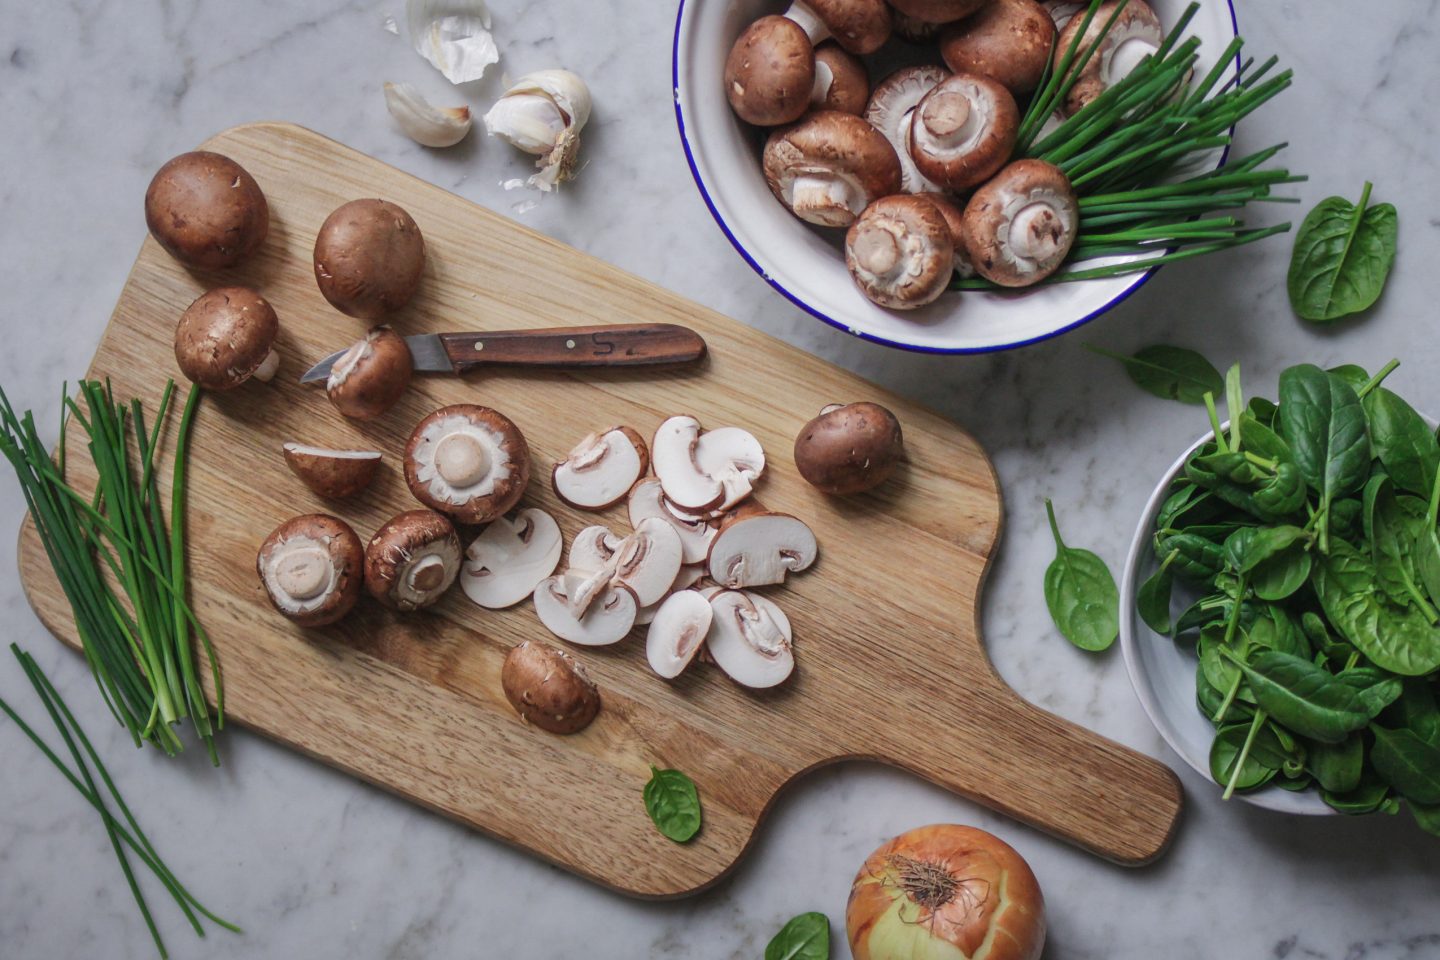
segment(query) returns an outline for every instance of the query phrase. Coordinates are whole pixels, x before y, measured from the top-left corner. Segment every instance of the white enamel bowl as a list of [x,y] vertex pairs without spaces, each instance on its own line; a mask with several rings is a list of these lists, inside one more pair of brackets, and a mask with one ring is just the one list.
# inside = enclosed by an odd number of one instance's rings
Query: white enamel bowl
[[[855,288],[842,259],[843,231],[825,231],[798,220],[776,201],[765,184],[758,159],[763,137],[735,118],[725,97],[722,80],[724,62],[735,38],[754,18],[784,11],[785,0],[680,0],[673,50],[673,84],[680,137],[698,189],[718,224],[739,253],[775,290],[818,319],[858,336],[893,347],[935,353],[974,353],[1004,350],[1032,343],[1075,329],[1121,302],[1147,281],[1154,271],[1104,280],[1059,284],[1024,293],[948,292],[936,303],[917,311],[891,312],[869,303]],[[1188,32],[1202,39],[1198,72],[1205,72],[1237,33],[1234,11],[1229,0],[1203,0]],[[1189,0],[1150,0],[1164,24],[1174,23]],[[896,51],[914,61],[923,51]],[[877,80],[889,71],[887,64],[873,71]],[[908,46],[895,40],[886,49]],[[1217,151],[1213,164],[1223,160]]]

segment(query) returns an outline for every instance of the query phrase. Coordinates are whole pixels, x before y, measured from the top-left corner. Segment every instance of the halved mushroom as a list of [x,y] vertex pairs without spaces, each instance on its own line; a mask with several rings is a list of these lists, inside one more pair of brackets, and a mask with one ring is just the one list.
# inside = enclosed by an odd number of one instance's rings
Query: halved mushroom
[[702,647],[711,628],[714,616],[713,606],[699,591],[687,589],[671,594],[656,610],[646,638],[647,659],[655,673],[666,679],[673,679],[687,667]]
[[335,517],[323,514],[308,514],[290,519],[271,532],[260,547],[257,558],[257,571],[271,602],[278,611],[301,626],[323,626],[339,620],[353,608],[358,598],[363,578],[364,552],[359,539],[349,525]]
[[986,6],[991,0],[890,0],[892,6],[898,11],[924,22],[941,24],[967,17]]
[[407,483],[420,503],[447,514],[463,523],[478,524],[488,522],[512,509],[522,496],[530,478],[529,449],[522,432],[510,419],[490,408],[469,404],[456,404],[438,409],[418,422],[407,444],[404,464]]
[[683,551],[679,533],[662,519],[653,517],[642,521],[631,535],[625,538],[615,556],[612,583],[628,587],[634,595],[638,605],[644,607],[658,602],[668,593],[680,570]]
[[808,110],[816,80],[817,64],[810,39],[798,22],[783,16],[772,15],[759,18],[743,31],[732,46],[724,68],[725,91],[733,110],[744,121],[760,126],[775,126],[796,121]]
[[283,444],[284,457],[291,471],[317,495],[329,499],[342,499],[356,495],[369,486],[380,467],[382,454],[378,451],[328,449],[291,442]]
[[909,153],[909,137],[915,109],[927,93],[951,74],[940,66],[916,66],[899,69],[875,87],[863,115],[865,120],[884,136],[896,152],[901,168],[901,190],[906,193],[941,192],[943,187],[926,179],[919,171]]
[[723,523],[710,549],[707,565],[710,578],[723,587],[734,589],[783,583],[788,573],[804,571],[815,561],[819,549],[813,531],[801,520],[787,514],[768,511],[756,504],[748,504],[733,512]]
[[651,447],[654,469],[666,497],[679,508],[688,511],[705,511],[717,508],[727,509],[748,496],[756,479],[763,473],[765,462],[763,450],[754,436],[739,428],[731,427],[701,433],[700,423],[691,416],[675,416],[664,421],[657,430]]
[[207,390],[224,391],[237,387],[252,377],[262,381],[270,380],[279,367],[279,354],[272,348],[280,329],[278,319],[273,307],[256,291],[246,287],[232,286],[212,289],[198,297],[183,313],[175,329],[174,350],[177,363],[187,379]]
[[899,191],[901,180],[900,160],[890,142],[869,123],[856,115],[834,111],[817,111],[793,126],[772,132],[764,149],[762,164],[766,182],[776,198],[802,220],[822,226],[847,227],[873,199]]
[[1020,287],[1031,285],[1051,275],[1060,267],[1075,241],[1079,219],[1078,201],[1071,184],[1060,169],[1037,159],[1017,160],[975,192],[966,207],[964,217],[964,235],[967,252],[978,273],[1001,286]]
[[713,619],[706,638],[706,648],[711,659],[733,680],[750,688],[769,688],[782,683],[793,671],[792,632],[788,620],[775,604],[747,591],[723,590],[710,599]]
[[946,194],[926,192],[919,195],[924,197],[932,203],[944,218],[950,233],[954,252],[953,269],[959,276],[967,278],[975,275],[975,269],[968,257],[963,238],[963,210]]
[[827,41],[814,49],[815,76],[808,107],[818,110],[830,110],[857,115],[863,114],[868,101],[870,89],[868,73],[862,61],[833,42]]
[[461,567],[461,546],[453,526],[444,515],[430,510],[415,510],[402,513],[390,519],[372,537],[365,550],[365,585],[368,592],[386,606],[403,611],[410,611],[433,604],[456,579]]
[[642,437],[629,426],[618,426],[602,432],[589,434],[572,449],[565,460],[556,464],[552,473],[552,483],[557,496],[565,503],[578,509],[599,511],[607,509],[626,497],[632,486],[649,470],[649,449]]
[[[1065,98],[1062,109],[1067,116],[1076,113],[1110,87],[1128,75],[1146,57],[1156,53],[1164,38],[1163,26],[1153,9],[1143,0],[1128,0],[1099,46],[1079,73]],[[1094,45],[1117,8],[1119,0],[1109,0],[1099,6],[1077,48],[1077,57]],[[1055,44],[1054,62],[1057,66],[1085,23],[1085,16],[1072,16]]]
[[1017,98],[1035,90],[1049,62],[1056,35],[1056,26],[1049,13],[1035,0],[992,0],[984,8],[966,19],[947,26],[940,35],[940,52],[951,71],[987,76],[1002,84]]
[[973,74],[954,74],[928,92],[916,109],[910,131],[909,152],[920,173],[930,180],[954,191],[966,190],[987,180],[1009,160],[1015,145],[1021,117],[1013,95],[996,80]]
[[601,705],[598,689],[579,662],[567,653],[553,646],[526,640],[511,649],[502,665],[501,684],[507,699],[525,721],[548,732],[562,735],[575,733],[587,727],[597,715]]
[[377,326],[346,350],[336,361],[326,382],[327,397],[341,414],[354,419],[369,420],[381,416],[397,403],[409,385],[413,370],[413,358],[405,339],[387,326]]
[[874,202],[847,232],[845,249],[847,266],[858,288],[872,302],[891,309],[914,309],[935,301],[948,287],[954,268],[954,244],[945,218],[930,200],[921,195],[897,194]]
[[650,518],[660,519],[674,527],[679,535],[682,546],[682,562],[686,564],[702,563],[708,554],[709,545],[716,532],[714,527],[703,519],[687,519],[679,516],[666,505],[662,484],[659,480],[651,478],[636,484],[629,494],[628,511],[632,527],[638,528],[643,521]]
[[534,507],[518,511],[513,519],[502,516],[492,521],[467,549],[461,575],[461,585],[467,596],[479,606],[489,609],[500,609],[511,606],[532,595],[539,582],[553,574],[560,560],[563,547],[563,537],[557,522],[547,513]]
[[902,429],[897,419],[886,407],[870,402],[858,402],[842,405],[831,405],[803,427],[795,440],[794,459],[798,471],[805,480],[823,492],[836,495],[847,495],[870,490],[887,480],[904,457]]
[[681,565],[669,590],[660,601],[641,608],[637,613],[636,621],[637,625],[644,625],[652,622],[659,608],[672,596],[676,593],[689,590],[694,587],[703,579],[706,573],[706,569],[703,563]]
[[534,593],[536,611],[545,627],[561,639],[579,645],[597,646],[613,644],[624,638],[633,627],[639,606],[629,588],[622,585],[609,586],[579,614],[574,610],[567,591],[573,584],[573,578],[564,575],[550,577],[540,582]]

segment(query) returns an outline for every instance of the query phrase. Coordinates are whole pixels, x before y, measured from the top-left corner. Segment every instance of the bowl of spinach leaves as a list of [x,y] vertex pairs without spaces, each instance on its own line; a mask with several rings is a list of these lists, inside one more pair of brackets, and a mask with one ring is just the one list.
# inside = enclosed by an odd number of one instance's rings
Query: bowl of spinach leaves
[[1122,583],[1121,643],[1129,675],[1144,708],[1169,746],[1220,789],[1263,807],[1300,814],[1410,811],[1422,828],[1440,836],[1440,514],[1440,447],[1433,422],[1382,384],[1398,365],[1393,362],[1374,376],[1354,365],[1325,370],[1305,363],[1281,374],[1279,401],[1243,397],[1238,366],[1226,376],[1223,423],[1213,394],[1205,396],[1211,428],[1176,461],[1154,492],[1138,527]]

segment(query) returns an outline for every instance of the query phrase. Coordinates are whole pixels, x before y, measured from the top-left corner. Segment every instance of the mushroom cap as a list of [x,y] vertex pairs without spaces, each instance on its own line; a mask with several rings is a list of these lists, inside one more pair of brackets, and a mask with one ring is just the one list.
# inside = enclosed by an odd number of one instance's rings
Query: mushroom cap
[[291,471],[316,495],[329,499],[342,499],[357,495],[369,486],[379,469],[382,458],[380,451],[338,450],[287,442],[283,446],[284,457]]
[[814,48],[815,79],[809,105],[818,110],[830,110],[857,115],[863,114],[868,102],[870,88],[868,72],[862,60],[831,41],[827,41]]
[[314,269],[320,291],[335,308],[348,315],[367,320],[377,320],[407,304],[419,287],[425,263],[425,247],[421,231],[408,213],[396,204],[381,199],[360,199],[343,204],[327,217],[317,235],[314,250]]
[[885,0],[798,0],[796,7],[803,3],[824,25],[831,37],[847,51],[860,55],[870,54],[882,47],[889,38],[892,30],[891,11]]
[[411,382],[413,371],[413,357],[404,338],[387,326],[377,326],[346,350],[334,364],[326,384],[327,397],[341,414],[354,419],[369,420],[381,416],[398,402]]
[[797,436],[794,448],[794,459],[798,471],[805,480],[823,492],[836,495],[848,495],[873,489],[889,478],[904,457],[903,433],[898,420],[887,408],[872,402],[857,402],[828,408],[805,425]]
[[718,533],[711,545],[707,561],[710,579],[723,587],[734,589],[783,583],[789,573],[800,572],[810,567],[818,555],[818,545],[813,532],[802,520],[787,514],[772,512],[752,503],[737,509],[722,522]]
[[941,24],[967,17],[986,6],[991,0],[890,0],[891,5],[898,11],[923,22]]
[[872,203],[846,234],[846,264],[858,288],[872,302],[891,309],[913,309],[935,301],[948,286],[954,266],[954,244],[945,218],[931,201],[920,195],[901,194],[883,198]]
[[916,108],[910,128],[908,148],[918,170],[924,177],[953,191],[963,191],[987,180],[1009,160],[1014,149],[1021,119],[1015,98],[1004,86],[990,78],[974,74],[954,74],[928,92]]
[[415,497],[422,503],[467,524],[487,523],[511,510],[523,494],[531,476],[529,447],[520,429],[508,418],[491,408],[470,404],[457,404],[440,408],[418,422],[407,443],[404,464],[406,481]]
[[386,606],[403,611],[413,610],[433,604],[457,578],[461,564],[461,546],[454,527],[445,516],[430,510],[412,510],[394,516],[377,530],[366,547],[364,580],[367,591]]
[[563,536],[554,518],[540,509],[530,508],[518,511],[513,520],[502,516],[491,522],[467,549],[461,577],[461,585],[468,597],[479,606],[489,609],[501,609],[519,603],[531,595],[540,581],[553,574],[560,560],[563,548]]
[[249,257],[262,245],[268,234],[269,214],[266,198],[253,177],[231,158],[213,152],[198,151],[181,154],[162,165],[149,184],[145,199],[146,223],[151,234],[170,255],[185,264],[205,268],[231,267]]
[[697,590],[683,589],[672,594],[661,603],[651,619],[646,639],[647,659],[656,674],[667,679],[673,679],[685,669],[703,646],[713,621],[713,609],[708,599]]
[[777,685],[789,677],[794,667],[792,648],[793,636],[790,623],[778,606],[758,594],[737,590],[722,590],[711,595],[712,621],[706,640],[707,651],[716,664],[736,682],[751,688],[769,688]]
[[680,415],[669,418],[658,427],[651,447],[654,469],[667,499],[684,510],[706,512],[713,509],[729,509],[749,495],[755,481],[766,469],[763,449],[756,438],[741,428],[727,427],[702,433],[699,422],[693,417]]
[[224,391],[238,386],[255,374],[270,355],[279,330],[278,318],[272,306],[256,291],[246,287],[232,286],[212,289],[198,297],[182,314],[175,331],[174,350],[177,363],[186,378],[207,390]]
[[934,41],[939,32],[941,25],[920,20],[897,9],[892,8],[893,35],[908,43],[917,44],[928,44]]
[[737,38],[727,58],[724,71],[725,90],[733,110],[743,121],[760,126],[775,126],[796,121],[808,110],[816,76],[816,64],[809,37],[795,21],[781,16],[771,15],[757,19]]
[[262,543],[257,555],[257,572],[274,608],[301,626],[323,626],[339,620],[353,608],[358,598],[363,578],[364,550],[352,528],[342,520],[326,514],[307,514],[289,519],[273,530]]
[[1013,287],[1027,286],[1047,278],[1059,268],[1070,251],[1078,231],[1079,214],[1077,198],[1071,184],[1060,169],[1043,161],[1028,158],[1011,164],[973,194],[964,212],[964,239],[969,258],[979,274],[999,285]]
[[945,68],[938,66],[915,66],[898,69],[873,89],[863,117],[882,133],[896,151],[902,170],[901,191],[908,193],[944,190],[941,186],[926,179],[917,169],[909,151],[909,136],[915,108],[928,92],[950,75]]
[[943,28],[939,41],[941,54],[948,67],[954,72],[977,74],[993,78],[1018,98],[1035,90],[1049,62],[1057,31],[1050,14],[1035,0],[992,0],[989,4],[972,16]]
[[[1129,0],[1100,45],[1081,71],[1063,102],[1062,111],[1066,116],[1073,115],[1130,72],[1144,56],[1155,52],[1165,36],[1162,24],[1152,8],[1143,0]],[[1098,7],[1077,49],[1077,58],[1093,45],[1118,6],[1118,0],[1109,0]],[[1054,48],[1054,62],[1057,68],[1085,22],[1084,15],[1073,15],[1061,32]]]
[[803,220],[823,226],[848,227],[872,200],[900,190],[901,166],[894,148],[880,132],[860,117],[835,111],[818,111],[792,126],[773,132],[764,148],[763,167],[766,182],[778,200]]
[[975,270],[969,259],[964,244],[963,209],[947,194],[925,192],[918,195],[927,199],[936,207],[945,219],[950,232],[954,249],[954,271],[962,277],[971,277],[975,275]]
[[579,662],[567,653],[551,645],[527,640],[510,649],[502,665],[501,682],[506,698],[525,721],[548,732],[563,735],[575,733],[585,728],[595,719],[601,705],[598,689]]
[[632,427],[619,426],[585,436],[552,470],[552,485],[559,499],[577,509],[598,511],[607,509],[626,498],[631,489],[649,469],[649,450],[644,440]]

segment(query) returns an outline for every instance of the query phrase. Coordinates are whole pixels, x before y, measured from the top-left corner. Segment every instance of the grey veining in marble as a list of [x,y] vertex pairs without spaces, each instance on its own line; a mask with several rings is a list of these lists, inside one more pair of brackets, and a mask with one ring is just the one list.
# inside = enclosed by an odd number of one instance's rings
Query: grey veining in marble
[[[1016,353],[970,360],[912,356],[864,344],[810,319],[771,292],[731,250],[694,190],[675,134],[668,77],[673,4],[628,0],[492,0],[502,64],[460,95],[481,111],[498,92],[501,74],[563,64],[589,79],[597,101],[579,181],[522,216],[529,225],[935,406],[973,431],[993,456],[1007,494],[1008,525],[983,612],[996,667],[1024,697],[1180,768],[1189,807],[1173,850],[1141,871],[1113,867],[892,770],[862,764],[818,772],[782,796],[744,865],[714,891],[688,901],[651,905],[615,896],[242,731],[228,734],[223,769],[135,752],[106,716],[81,661],[48,638],[22,599],[9,549],[0,550],[0,603],[12,638],[32,650],[82,718],[175,870],[209,904],[248,930],[197,943],[154,883],[146,886],[174,956],[754,958],[789,915],[818,908],[840,924],[852,872],[877,842],[908,827],[947,819],[993,828],[1021,850],[1039,874],[1050,907],[1050,960],[1247,957],[1392,960],[1440,957],[1440,845],[1403,818],[1291,820],[1220,799],[1163,746],[1132,695],[1118,656],[1076,652],[1053,632],[1041,601],[1041,574],[1052,553],[1041,498],[1054,496],[1071,542],[1092,547],[1116,568],[1153,481],[1201,425],[1196,411],[1143,395],[1081,342],[1126,349],[1161,340],[1201,347],[1220,365],[1243,359],[1252,388],[1269,390],[1287,362],[1406,362],[1392,383],[1433,413],[1440,412],[1434,259],[1440,243],[1437,3],[1247,0],[1239,13],[1246,40],[1296,68],[1296,86],[1241,131],[1242,148],[1289,140],[1289,163],[1313,177],[1295,191],[1308,205],[1331,192],[1355,197],[1367,176],[1401,211],[1401,254],[1388,292],[1369,317],[1329,329],[1306,326],[1290,315],[1283,287],[1289,240],[1165,270],[1139,294],[1080,333]],[[141,198],[152,171],[168,157],[237,122],[279,118],[306,125],[504,213],[520,198],[498,184],[528,172],[528,159],[480,135],[448,153],[424,150],[397,134],[383,108],[381,82],[407,79],[438,99],[453,95],[447,83],[383,25],[388,14],[404,22],[401,0],[66,0],[0,0],[0,318],[5,334],[0,380],[16,405],[54,413],[60,381],[83,372],[142,235]],[[4,958],[149,958],[153,949],[93,815],[8,723],[0,723],[0,950]],[[23,506],[9,476],[0,478],[0,544],[14,544]],[[34,699],[6,655],[0,665],[0,693],[34,716]]]

